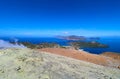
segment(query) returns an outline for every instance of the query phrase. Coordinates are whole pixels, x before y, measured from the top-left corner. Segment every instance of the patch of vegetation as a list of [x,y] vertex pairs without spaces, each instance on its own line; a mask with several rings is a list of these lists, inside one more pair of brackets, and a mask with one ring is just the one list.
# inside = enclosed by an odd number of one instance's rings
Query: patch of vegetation
[[37,45],[37,48],[56,48],[60,47],[60,45],[56,43],[41,43]]
[[98,42],[93,42],[95,41],[91,42],[83,42],[85,41],[80,42],[76,41],[78,42],[69,42],[69,45],[75,48],[75,49],[84,48],[108,48],[108,45],[102,44]]
[[29,42],[20,42],[20,44],[22,44],[27,47],[32,49],[36,48],[36,45]]
[[22,44],[27,47],[32,49],[36,49],[47,48],[55,48],[60,47],[60,45],[56,43],[49,43],[45,42],[47,43],[34,44],[33,44],[29,42],[19,42],[19,44]]

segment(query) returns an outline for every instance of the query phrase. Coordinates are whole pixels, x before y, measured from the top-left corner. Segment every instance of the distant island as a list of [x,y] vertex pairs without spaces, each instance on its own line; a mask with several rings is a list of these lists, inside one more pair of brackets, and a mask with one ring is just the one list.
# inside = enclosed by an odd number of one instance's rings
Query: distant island
[[76,41],[83,40],[83,41],[88,39],[91,40],[99,40],[101,38],[97,37],[91,37],[79,36],[74,35],[66,36],[58,36],[60,35],[56,36],[56,38],[68,40]]
[[69,36],[55,36],[60,39],[71,40],[75,41],[80,40],[86,40],[86,37],[82,36],[71,35]]

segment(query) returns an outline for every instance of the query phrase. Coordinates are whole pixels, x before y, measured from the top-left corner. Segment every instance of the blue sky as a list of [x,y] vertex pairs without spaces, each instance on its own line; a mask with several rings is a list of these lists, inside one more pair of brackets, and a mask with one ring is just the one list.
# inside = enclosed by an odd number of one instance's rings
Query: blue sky
[[120,36],[120,0],[0,0],[0,36],[45,36],[64,35],[75,35],[94,36]]

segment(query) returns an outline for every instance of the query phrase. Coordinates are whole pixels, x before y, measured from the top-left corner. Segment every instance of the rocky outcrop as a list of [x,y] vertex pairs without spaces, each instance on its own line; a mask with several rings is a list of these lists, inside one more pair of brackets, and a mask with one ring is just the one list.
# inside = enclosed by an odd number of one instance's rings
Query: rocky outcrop
[[120,77],[120,70],[113,68],[106,67],[94,64],[91,63],[78,60],[66,57],[52,54],[44,52],[28,49],[17,49],[13,48],[15,49],[6,49],[0,50],[0,79],[119,79]]
[[111,52],[105,52],[101,54],[101,55],[110,57],[116,60],[119,60],[120,62],[120,54],[119,53]]

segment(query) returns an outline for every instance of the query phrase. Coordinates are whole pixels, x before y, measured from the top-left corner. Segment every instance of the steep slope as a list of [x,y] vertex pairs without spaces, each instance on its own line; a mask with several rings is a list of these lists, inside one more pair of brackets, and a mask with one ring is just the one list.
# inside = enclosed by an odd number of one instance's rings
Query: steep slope
[[102,55],[92,54],[84,51],[80,51],[72,49],[71,51],[71,49],[57,48],[44,48],[39,50],[44,51],[46,52],[60,55],[70,57],[72,58],[81,60],[93,63],[105,66],[113,67],[117,68],[120,64],[120,60],[116,60],[112,58],[111,57],[106,55]]
[[56,55],[44,52],[28,49],[3,49],[5,50],[0,50],[0,79],[120,79],[120,70],[113,68],[106,67],[90,63],[74,59],[65,57],[63,56]]

